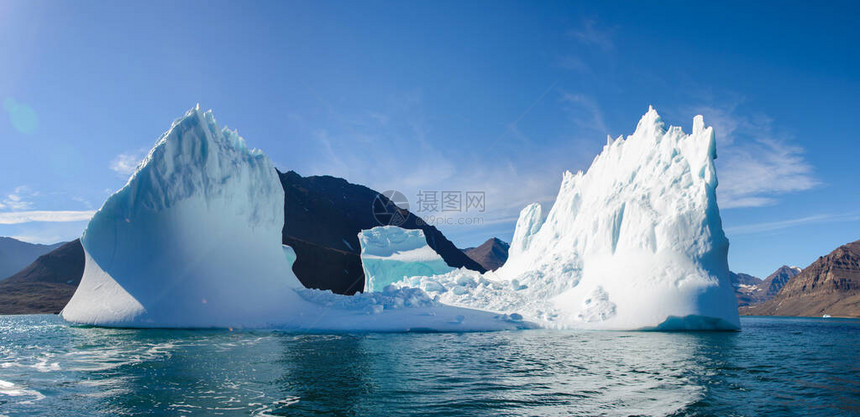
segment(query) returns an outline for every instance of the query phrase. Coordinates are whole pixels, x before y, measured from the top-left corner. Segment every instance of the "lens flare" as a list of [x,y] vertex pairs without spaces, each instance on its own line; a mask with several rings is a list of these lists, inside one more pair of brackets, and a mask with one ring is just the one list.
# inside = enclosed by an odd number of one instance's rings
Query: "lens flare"
[[25,134],[32,134],[37,130],[38,124],[38,119],[34,110],[28,105],[23,103],[19,103],[14,99],[10,97],[4,101],[3,106],[4,109],[8,114],[13,127],[18,131]]

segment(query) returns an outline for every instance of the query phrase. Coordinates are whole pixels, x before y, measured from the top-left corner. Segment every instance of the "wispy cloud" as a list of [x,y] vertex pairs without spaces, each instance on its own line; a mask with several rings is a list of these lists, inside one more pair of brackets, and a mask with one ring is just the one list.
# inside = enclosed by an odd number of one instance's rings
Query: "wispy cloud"
[[589,45],[596,46],[604,50],[610,50],[614,48],[613,34],[616,29],[601,27],[595,19],[584,19],[580,27],[568,30],[567,35],[572,38],[585,45]]
[[17,186],[13,192],[9,194],[0,201],[0,209],[23,210],[27,210],[32,208],[33,204],[30,199],[39,195],[40,194],[26,186]]
[[553,90],[558,83],[557,79],[521,113],[515,120],[508,124],[506,130],[493,141],[487,148],[491,148],[497,145],[508,133],[512,133],[514,137],[526,143],[530,142],[528,136],[523,133],[519,128],[518,123],[524,118]]
[[52,244],[64,241],[68,241],[58,234],[22,234],[20,235],[12,235],[8,237],[24,242],[35,244]]
[[109,163],[109,168],[121,176],[126,177],[135,172],[138,166],[146,156],[146,149],[140,149],[138,150],[119,154]]
[[569,106],[568,111],[570,113],[572,121],[584,129],[592,130],[601,134],[608,134],[608,129],[604,121],[603,113],[596,100],[589,96],[577,93],[562,93],[562,101]]
[[[340,114],[340,108],[327,107],[332,113],[337,112],[334,122],[324,129],[312,130],[308,136],[314,140],[318,157],[304,174],[319,174],[334,175],[379,191],[396,190],[407,196],[416,215],[441,217],[454,220],[455,224],[439,225],[447,237],[455,240],[475,238],[476,242],[459,242],[464,244],[478,243],[498,233],[512,233],[517,216],[522,207],[533,202],[549,203],[553,200],[565,168],[571,168],[571,154],[576,155],[574,144],[564,150],[529,147],[527,133],[520,130],[519,123],[544,97],[551,96],[555,83],[538,93],[533,102],[525,103],[522,112],[489,145],[466,143],[445,146],[424,114],[421,91],[401,93],[389,106],[378,106],[385,116],[385,124],[375,115],[363,110]],[[486,198],[486,210],[482,212],[416,212],[415,205],[421,191],[483,191]],[[516,140],[515,146],[530,150],[512,156],[496,150],[498,145],[511,138]],[[478,224],[456,224],[457,219],[476,217],[482,217]]]
[[454,166],[449,155],[427,139],[427,126],[424,120],[421,90],[403,93],[394,99],[391,108],[372,114],[365,111],[349,114],[342,113],[321,96],[316,97],[326,108],[336,122],[327,128],[312,131],[311,135],[317,143],[320,156],[310,167],[310,173],[332,175],[370,186],[380,191],[395,189],[402,191],[419,187],[429,178],[444,179],[453,176]]
[[780,196],[789,193],[808,190],[820,185],[814,174],[814,169],[806,159],[804,149],[792,143],[787,135],[778,133],[773,127],[773,120],[764,115],[739,114],[738,103],[721,106],[699,106],[692,109],[694,113],[703,114],[707,123],[714,126],[717,139],[717,165],[720,184],[718,190],[719,204],[722,209],[768,206],[778,203]]
[[778,203],[778,196],[787,193],[808,190],[813,188],[820,183],[813,177],[811,165],[807,163],[803,155],[804,151],[801,147],[787,144],[780,140],[763,138],[741,145],[732,146],[724,152],[725,162],[720,176],[722,187],[719,192],[721,208],[756,207]]
[[607,58],[611,59],[614,55],[615,46],[614,37],[617,27],[604,27],[596,19],[584,19],[579,26],[566,30],[565,35],[573,41],[569,46],[557,59],[555,65],[560,68],[576,72],[582,75],[593,76],[595,71],[594,65],[599,67],[607,62]]
[[29,211],[7,212],[0,212],[0,224],[6,225],[27,223],[34,222],[65,222],[88,221],[96,212],[91,210],[89,211]]
[[590,72],[590,67],[580,57],[573,55],[566,55],[559,58],[557,65],[562,68],[567,70],[576,71],[582,73],[586,73]]
[[81,203],[84,207],[89,208],[93,208],[93,204],[89,200],[79,196],[72,196],[71,199],[76,202]]
[[724,228],[726,233],[732,235],[739,235],[761,233],[785,229],[798,226],[811,224],[830,223],[847,222],[860,221],[860,213],[844,213],[840,214],[822,214],[778,221],[736,226]]
[[378,112],[371,112],[370,111],[369,116],[383,126],[387,125],[389,121],[389,116],[385,114]]

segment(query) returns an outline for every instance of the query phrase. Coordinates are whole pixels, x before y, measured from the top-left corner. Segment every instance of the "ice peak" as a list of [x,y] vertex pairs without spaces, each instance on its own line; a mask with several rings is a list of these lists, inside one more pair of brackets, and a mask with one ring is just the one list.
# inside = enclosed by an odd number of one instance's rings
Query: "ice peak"
[[643,115],[637,125],[634,135],[638,133],[644,133],[650,131],[658,131],[662,132],[664,129],[664,122],[654,107],[650,105],[647,113]]
[[703,117],[702,115],[696,115],[694,118],[693,125],[693,129],[692,134],[696,135],[700,133],[705,129]]
[[208,117],[212,117],[212,111],[210,110],[206,111],[202,110],[200,103],[196,103],[195,105],[186,111],[184,115],[175,121],[174,126],[178,120],[179,121],[189,118],[195,117],[199,117],[202,119],[206,119],[208,115]]
[[535,202],[527,206],[521,210],[516,226],[515,232],[509,248],[509,253],[518,254],[527,251],[532,237],[540,230],[543,221],[542,214],[542,207],[540,203]]
[[184,125],[186,129],[192,127],[196,130],[199,128],[206,128],[209,123],[217,126],[217,124],[211,110],[203,112],[198,102],[195,106],[186,111],[182,117],[175,119],[168,130],[162,134],[160,141],[163,140],[178,128]]
[[204,141],[209,142],[219,143],[241,151],[255,157],[260,157],[263,153],[257,149],[249,149],[244,138],[238,134],[238,130],[230,129],[226,126],[220,128],[212,110],[203,111],[201,106],[198,102],[195,106],[186,111],[184,115],[173,122],[170,129],[163,134],[159,141],[160,142],[164,141],[172,135],[188,136],[190,132],[194,132],[194,136]]

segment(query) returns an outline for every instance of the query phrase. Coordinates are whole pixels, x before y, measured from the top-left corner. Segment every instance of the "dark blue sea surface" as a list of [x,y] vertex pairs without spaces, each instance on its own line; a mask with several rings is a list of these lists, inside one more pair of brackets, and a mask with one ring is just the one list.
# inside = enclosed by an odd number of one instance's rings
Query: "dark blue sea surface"
[[105,415],[406,415],[678,415],[755,416],[805,415],[828,416],[860,414],[860,320],[828,319],[742,318],[742,333],[599,332],[538,330],[511,332],[450,334],[292,334],[276,332],[106,329],[71,327],[56,316],[0,316],[0,415],[100,416]]

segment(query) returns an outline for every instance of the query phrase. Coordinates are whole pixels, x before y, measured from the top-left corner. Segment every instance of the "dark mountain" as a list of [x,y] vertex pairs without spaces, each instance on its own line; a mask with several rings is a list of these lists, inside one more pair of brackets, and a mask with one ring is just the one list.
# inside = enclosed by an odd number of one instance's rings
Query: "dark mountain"
[[[860,317],[860,240],[839,247],[829,254],[821,257],[788,281],[776,295],[775,297],[761,304],[741,308],[740,312],[744,315],[805,316],[819,317],[825,314],[835,316]],[[777,281],[782,278],[776,277],[771,282]]]
[[784,265],[766,278],[759,286],[759,288],[764,294],[765,301],[775,297],[779,292],[789,281],[791,279],[798,275],[802,270],[801,268]]
[[733,288],[734,286],[739,307],[759,304],[769,300],[774,297],[785,284],[792,278],[801,272],[801,268],[783,265],[764,280],[742,273],[737,274],[730,272]]
[[763,282],[762,279],[748,274],[742,273],[735,273],[730,271],[730,279],[733,287],[748,286],[754,286],[759,284]]
[[761,279],[751,275],[743,273],[736,273],[729,271],[730,281],[734,289],[739,306],[749,305],[758,302],[754,294],[758,285],[763,282]]
[[464,249],[463,252],[487,270],[495,270],[504,265],[508,257],[509,244],[497,238],[492,238],[477,247]]
[[51,245],[32,244],[6,237],[0,237],[0,280],[8,277],[14,274],[34,261],[40,256],[45,254],[61,246],[64,243],[59,243]]
[[382,225],[391,224],[407,229],[421,229],[424,233],[429,246],[439,253],[449,266],[466,268],[482,272],[486,269],[467,256],[433,226],[428,225],[412,213],[397,206],[387,197],[367,187],[350,183],[343,179],[329,176],[315,176],[303,177],[292,171],[279,174],[285,193],[285,226],[283,232],[283,243],[292,246],[297,256],[293,269],[305,287],[327,289],[340,294],[353,294],[364,289],[364,274],[360,259],[360,246],[357,235],[360,231]]
[[79,239],[65,244],[45,255],[41,256],[23,270],[5,280],[0,281],[0,314],[58,313],[66,304],[73,294],[79,283],[83,273],[84,265],[84,253]]

